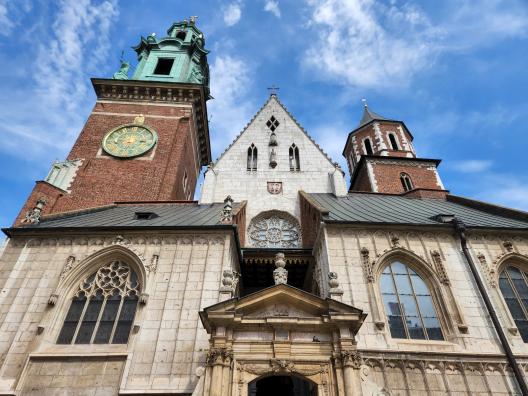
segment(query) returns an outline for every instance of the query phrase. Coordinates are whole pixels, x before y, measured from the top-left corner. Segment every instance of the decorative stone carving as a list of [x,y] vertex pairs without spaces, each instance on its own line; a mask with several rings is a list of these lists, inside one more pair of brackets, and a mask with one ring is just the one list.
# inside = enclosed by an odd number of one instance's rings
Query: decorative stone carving
[[206,362],[208,366],[220,365],[229,366],[233,360],[233,350],[226,348],[217,348],[213,347],[207,352],[206,357]]
[[60,280],[63,280],[67,274],[73,267],[75,263],[76,259],[75,256],[71,255],[67,257],[66,264],[65,264],[60,274]]
[[369,251],[366,247],[362,247],[361,250],[362,264],[366,279],[370,283],[374,282],[374,277],[372,268],[372,264],[370,262],[369,255]]
[[334,299],[341,300],[343,294],[343,290],[339,288],[338,274],[335,272],[329,272],[328,275],[328,284],[330,289],[329,291],[330,297]]
[[399,247],[400,245],[400,238],[396,235],[391,233],[390,235],[390,239],[392,247]]
[[360,353],[356,350],[346,350],[341,352],[341,357],[343,366],[348,367],[346,366],[352,367],[356,369],[360,369],[362,359]]
[[282,182],[267,182],[267,190],[270,194],[274,195],[279,194],[282,192]]
[[36,203],[32,210],[26,212],[24,219],[23,218],[22,223],[38,224],[40,222],[41,214],[42,210],[46,203],[46,200],[43,198],[39,198]]
[[513,252],[514,248],[512,241],[506,240],[502,242],[502,244],[508,253],[509,252]]
[[285,269],[286,263],[284,259],[284,253],[277,253],[275,256],[275,264],[276,268],[273,272],[274,281],[276,285],[281,284],[287,284],[288,271]]
[[269,164],[271,168],[275,168],[277,165],[277,163],[276,152],[274,148],[272,148],[271,147],[270,154]]
[[239,274],[235,271],[229,270],[224,270],[222,276],[223,274],[222,281],[222,285],[221,291],[227,291],[233,293],[235,292],[238,282],[239,278]]
[[158,265],[159,257],[159,255],[157,254],[153,254],[151,260],[150,264],[146,266],[147,271],[149,272],[156,273]]
[[496,277],[496,269],[495,262],[490,265],[488,263],[485,256],[480,251],[477,255],[477,259],[478,259],[486,274],[489,285],[494,288],[497,286]]
[[251,222],[248,228],[248,238],[252,246],[264,248],[295,248],[300,246],[300,228],[298,222],[291,215],[275,212],[264,212],[254,218]]
[[450,284],[450,281],[447,274],[442,258],[439,252],[433,249],[430,253],[434,263],[435,269],[441,283],[447,286],[451,285]]
[[295,365],[293,362],[286,360],[275,359],[271,359],[270,361],[271,371],[275,373],[282,372],[291,372],[295,370]]
[[224,202],[224,206],[222,212],[221,211],[220,222],[222,224],[231,224],[233,219],[232,209],[233,201],[233,200],[229,194],[225,199]]
[[52,293],[49,298],[48,301],[48,305],[54,306],[57,302],[59,297],[57,293]]

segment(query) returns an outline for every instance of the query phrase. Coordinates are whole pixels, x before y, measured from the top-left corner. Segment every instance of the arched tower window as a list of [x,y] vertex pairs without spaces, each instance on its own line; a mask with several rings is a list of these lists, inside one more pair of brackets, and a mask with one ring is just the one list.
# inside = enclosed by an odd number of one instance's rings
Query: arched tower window
[[57,341],[58,344],[104,344],[108,343],[117,344],[127,344],[137,306],[140,290],[137,274],[124,262],[116,260],[104,266],[81,282],[73,298]]
[[413,185],[412,181],[409,175],[405,173],[401,173],[400,176],[400,180],[402,185],[404,189],[404,191],[409,191],[413,189],[414,188]]
[[250,171],[256,171],[257,169],[257,160],[258,152],[257,148],[254,144],[250,144],[252,145],[248,148],[247,157],[247,170]]
[[528,274],[515,266],[509,265],[501,273],[499,277],[499,284],[501,292],[504,298],[521,336],[524,342],[528,342]]
[[176,34],[176,38],[180,39],[180,40],[184,41],[186,37],[186,32],[184,31],[180,31]]
[[294,144],[292,144],[289,149],[289,153],[290,169],[292,171],[300,171],[300,164],[299,151],[298,147]]
[[399,261],[394,261],[383,270],[380,280],[380,288],[392,338],[414,339],[445,340],[429,288],[417,273]]
[[363,140],[364,146],[364,151],[366,155],[372,155],[373,153],[373,151],[371,141],[369,138],[367,138]]
[[396,138],[394,134],[393,133],[389,133],[388,135],[392,150],[399,150],[399,146]]

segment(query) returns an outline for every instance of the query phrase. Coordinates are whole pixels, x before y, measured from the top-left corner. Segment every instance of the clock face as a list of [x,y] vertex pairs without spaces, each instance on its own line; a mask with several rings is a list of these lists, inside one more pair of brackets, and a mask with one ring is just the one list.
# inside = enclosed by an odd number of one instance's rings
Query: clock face
[[120,126],[108,132],[103,139],[102,145],[104,150],[109,154],[116,157],[125,158],[135,157],[143,154],[150,150],[157,142],[157,135],[155,131],[143,125],[131,124]]

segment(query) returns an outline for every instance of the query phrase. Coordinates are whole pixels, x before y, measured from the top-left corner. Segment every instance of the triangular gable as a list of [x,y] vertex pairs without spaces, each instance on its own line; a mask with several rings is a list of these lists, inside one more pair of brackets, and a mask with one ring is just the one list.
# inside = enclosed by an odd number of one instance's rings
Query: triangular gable
[[321,153],[332,165],[336,163],[319,145],[313,138],[295,118],[288,110],[282,102],[278,98],[276,95],[271,95],[268,99],[246,125],[243,129],[235,138],[226,148],[214,162],[215,164],[222,159],[229,150],[240,138],[246,131],[251,124],[255,121],[272,100],[276,101],[276,102],[285,112],[288,116],[294,123],[314,145]]
[[215,323],[237,322],[239,324],[245,324],[253,325],[260,322],[267,323],[271,320],[275,322],[282,320],[287,321],[295,320],[297,325],[302,325],[303,322],[312,325],[318,321],[325,324],[332,322],[344,322],[354,330],[358,330],[366,316],[362,310],[332,299],[324,299],[286,284],[280,284],[259,291],[243,297],[234,298],[205,308],[200,314],[204,326],[209,333]]

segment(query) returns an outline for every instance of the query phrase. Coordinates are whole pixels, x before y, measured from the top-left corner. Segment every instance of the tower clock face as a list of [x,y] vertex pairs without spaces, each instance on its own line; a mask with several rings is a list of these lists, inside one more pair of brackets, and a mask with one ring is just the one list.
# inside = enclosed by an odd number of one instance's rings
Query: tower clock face
[[107,153],[113,156],[123,158],[128,158],[140,156],[150,150],[157,143],[157,135],[155,131],[143,125],[131,124],[120,126],[108,132],[103,139],[102,146]]

